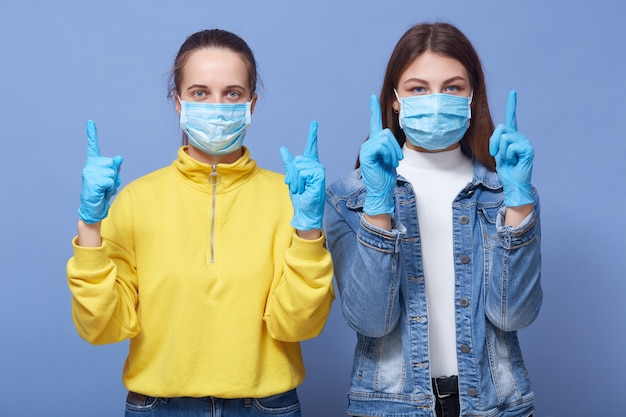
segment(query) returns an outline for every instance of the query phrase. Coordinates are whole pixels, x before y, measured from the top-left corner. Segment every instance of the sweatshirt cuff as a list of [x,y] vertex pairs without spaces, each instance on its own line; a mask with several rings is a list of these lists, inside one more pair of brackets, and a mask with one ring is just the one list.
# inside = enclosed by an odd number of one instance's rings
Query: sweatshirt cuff
[[72,243],[74,255],[73,260],[73,265],[76,269],[83,270],[95,271],[107,269],[109,267],[110,261],[107,254],[106,243],[103,241],[102,245],[98,247],[87,247],[79,246],[77,242],[78,237],[77,236],[73,238]]
[[326,238],[324,233],[317,239],[313,240],[303,239],[298,236],[296,231],[294,230],[292,237],[292,245],[291,247],[292,255],[301,259],[305,259],[316,262],[323,260],[327,256],[328,252],[325,246]]

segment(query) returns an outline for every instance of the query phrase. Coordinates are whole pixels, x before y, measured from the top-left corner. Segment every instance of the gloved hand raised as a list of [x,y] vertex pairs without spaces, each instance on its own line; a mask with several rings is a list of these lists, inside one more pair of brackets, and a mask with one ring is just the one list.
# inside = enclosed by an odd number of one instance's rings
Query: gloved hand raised
[[396,170],[400,160],[404,157],[401,149],[392,132],[388,129],[382,129],[382,119],[380,105],[376,95],[371,95],[370,100],[371,123],[369,139],[361,145],[359,157],[360,167],[366,190],[366,194],[363,211],[370,216],[381,214],[393,214],[394,210],[393,195],[397,177]]
[[82,189],[80,199],[80,206],[78,210],[80,219],[87,223],[91,224],[99,222],[107,216],[109,207],[109,200],[116,192],[120,184],[119,170],[124,159],[120,156],[116,156],[112,158],[105,157],[101,157],[99,147],[97,133],[95,123],[89,119],[86,125],[88,143],[87,158],[82,173]]
[[499,124],[490,138],[490,153],[496,160],[496,170],[503,187],[505,197],[504,204],[509,207],[515,207],[530,204],[534,202],[532,191],[531,181],[534,153],[531,143],[525,136],[517,131],[516,108],[517,97],[515,89],[509,93],[506,111],[506,125]]
[[322,229],[325,195],[325,169],[320,163],[318,157],[317,136],[318,124],[314,120],[310,125],[306,148],[304,155],[293,157],[290,151],[284,146],[280,148],[280,153],[286,172],[285,183],[289,185],[290,195],[294,210],[294,215],[290,223],[296,229],[305,231],[315,229]]

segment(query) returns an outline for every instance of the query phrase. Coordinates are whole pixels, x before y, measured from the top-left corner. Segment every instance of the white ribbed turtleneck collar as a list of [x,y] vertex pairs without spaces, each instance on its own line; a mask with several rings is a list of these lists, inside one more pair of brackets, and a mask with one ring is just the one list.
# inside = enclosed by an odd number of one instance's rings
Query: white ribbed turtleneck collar
[[438,152],[421,152],[408,148],[405,144],[403,148],[404,159],[400,161],[400,165],[406,165],[420,169],[435,170],[453,170],[465,166],[471,161],[469,157],[463,154],[460,147],[451,150]]

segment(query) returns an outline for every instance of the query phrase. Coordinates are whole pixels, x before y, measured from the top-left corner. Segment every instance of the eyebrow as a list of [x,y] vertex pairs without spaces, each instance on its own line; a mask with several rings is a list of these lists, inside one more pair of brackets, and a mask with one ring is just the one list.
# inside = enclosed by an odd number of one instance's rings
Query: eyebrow
[[[454,76],[444,81],[443,84],[448,84],[454,81],[460,80],[464,81],[468,81],[463,77],[459,76]],[[406,84],[410,82],[414,82],[416,81],[425,84],[429,84],[429,82],[425,80],[418,78],[411,78],[406,80],[403,84]]]
[[[207,89],[209,88],[205,85],[198,84],[194,84],[185,89],[188,91],[196,88]],[[242,89],[244,92],[248,90],[247,89],[241,85],[235,84],[234,85],[230,85],[226,86],[226,89]]]
[[190,86],[186,89],[188,91],[192,89],[199,88],[207,89],[207,86],[198,84],[194,84]]

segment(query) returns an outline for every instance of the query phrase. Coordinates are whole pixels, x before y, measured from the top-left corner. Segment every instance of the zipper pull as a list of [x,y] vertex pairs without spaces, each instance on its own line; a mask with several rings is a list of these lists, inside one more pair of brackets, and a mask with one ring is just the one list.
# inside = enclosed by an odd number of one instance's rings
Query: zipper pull
[[208,176],[208,183],[214,186],[218,185],[221,181],[221,175],[218,173],[216,169],[216,164],[212,165],[212,171]]

